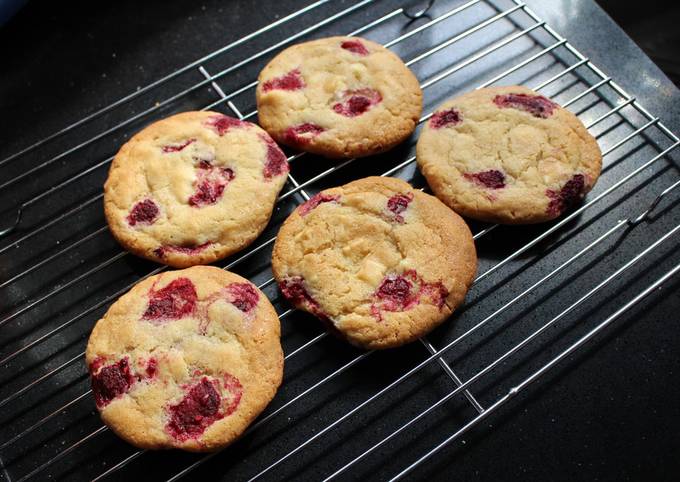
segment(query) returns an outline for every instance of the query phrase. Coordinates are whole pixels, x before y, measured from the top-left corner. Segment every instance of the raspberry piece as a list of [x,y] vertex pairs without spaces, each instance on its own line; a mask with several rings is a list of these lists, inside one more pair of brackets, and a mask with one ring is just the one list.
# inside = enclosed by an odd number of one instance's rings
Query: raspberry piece
[[177,404],[169,407],[170,419],[166,427],[167,431],[178,440],[183,441],[200,436],[208,426],[221,417],[219,413],[221,398],[213,383],[207,377],[203,377],[199,383],[193,386],[181,401]]
[[173,145],[166,145],[161,147],[162,152],[164,153],[168,153],[177,152],[181,151],[189,145],[197,141],[196,140],[192,138],[187,140],[182,143]]
[[90,364],[89,368],[91,373],[97,372],[101,367],[105,365],[106,359],[106,358],[102,356],[99,356],[95,358],[95,360]]
[[219,380],[211,380],[205,376],[197,383],[192,386],[180,402],[168,408],[169,420],[165,428],[167,433],[181,442],[201,436],[206,428],[218,420],[233,413],[239,405],[242,396],[243,388],[237,377],[225,373],[223,381],[226,398],[219,393],[220,384]]
[[365,56],[369,54],[368,49],[360,41],[356,40],[346,40],[341,43],[341,48],[342,48],[360,56]]
[[317,304],[309,294],[304,286],[304,282],[303,278],[299,276],[296,276],[285,279],[279,283],[280,288],[285,297],[294,305]]
[[249,283],[232,283],[226,288],[230,296],[230,302],[242,312],[247,313],[254,309],[257,305],[259,300],[259,294],[255,288]]
[[304,284],[304,279],[300,276],[295,276],[286,278],[279,283],[279,286],[283,294],[289,301],[292,305],[299,307],[303,307],[325,322],[330,321],[328,314],[324,313],[319,304],[308,292]]
[[306,86],[299,69],[295,69],[282,76],[277,77],[264,82],[263,87],[263,92],[267,92],[275,89],[293,91],[302,89]]
[[462,121],[462,116],[460,112],[453,108],[443,111],[435,112],[429,122],[429,126],[436,129],[449,126],[454,126],[460,124]]
[[508,94],[504,95],[498,95],[494,97],[493,101],[499,108],[512,108],[524,111],[529,113],[535,117],[540,118],[547,118],[552,115],[554,110],[559,106],[555,103],[545,97],[539,95],[517,94]]
[[173,252],[180,253],[188,255],[195,255],[199,253],[211,245],[213,244],[209,241],[199,245],[186,246],[170,245],[165,245],[154,250],[154,254],[160,258],[162,258],[169,252]]
[[194,313],[197,301],[197,294],[194,284],[187,278],[177,278],[163,288],[157,291],[152,288],[150,292],[148,307],[143,315],[143,319],[148,320],[161,320],[180,319],[186,316]]
[[411,290],[414,285],[402,275],[384,277],[382,282],[374,294],[378,299],[385,300],[387,305],[391,307],[390,311],[402,310],[414,302],[414,295]]
[[289,170],[289,165],[286,157],[284,153],[272,139],[264,135],[260,136],[267,146],[267,151],[265,165],[263,171],[264,178],[268,180],[275,176],[286,174]]
[[560,214],[567,208],[582,199],[585,185],[585,176],[582,174],[576,174],[568,181],[564,185],[559,192],[551,190],[546,190],[546,195],[550,200],[547,210],[547,213],[553,216],[556,216]]
[[501,172],[497,170],[489,170],[476,173],[464,173],[463,176],[474,183],[490,189],[500,189],[505,187],[505,175]]
[[297,145],[304,145],[309,143],[312,137],[314,137],[325,131],[325,129],[315,124],[309,123],[304,123],[299,125],[287,128],[283,136],[286,143]]
[[322,203],[331,202],[335,202],[339,201],[340,197],[339,195],[331,195],[323,193],[318,193],[313,196],[307,201],[303,204],[299,206],[298,211],[301,216],[305,216],[311,211],[317,207]]
[[412,200],[414,196],[412,192],[407,194],[397,194],[393,196],[388,199],[387,206],[388,210],[392,212],[394,220],[399,223],[403,223],[405,218],[400,214],[405,211]]
[[136,226],[137,224],[148,225],[153,224],[157,219],[160,213],[159,208],[152,199],[146,199],[135,204],[126,219],[131,226]]
[[563,201],[566,205],[570,205],[580,200],[582,196],[583,191],[585,184],[585,176],[582,174],[576,174],[563,186],[560,192],[560,195]]
[[421,287],[421,293],[429,297],[432,303],[440,309],[442,309],[449,294],[448,290],[441,281],[433,283],[424,283]]
[[363,114],[382,101],[382,96],[376,89],[364,88],[362,89],[344,91],[342,95],[343,101],[334,105],[333,110],[337,113],[349,117],[355,117]]
[[147,362],[145,371],[148,377],[152,378],[156,375],[157,371],[157,361],[156,359],[152,357]]
[[242,385],[236,376],[226,373],[223,378],[224,388],[229,395],[231,399],[224,409],[224,416],[227,416],[233,413],[237,408],[242,397],[243,389]]
[[551,216],[559,216],[563,210],[564,206],[562,202],[558,193],[552,190],[546,190],[546,195],[550,200],[546,212],[548,214]]
[[127,358],[124,358],[115,363],[104,367],[96,373],[96,362],[90,366],[92,390],[94,395],[97,406],[101,408],[109,404],[111,401],[128,392],[135,380],[130,371],[129,363]]
[[222,196],[225,188],[230,181],[234,179],[235,175],[232,169],[214,166],[208,160],[201,160],[198,166],[195,187],[196,191],[188,200],[189,204],[195,207],[200,207],[215,204]]
[[424,282],[415,270],[409,270],[400,275],[389,275],[385,277],[374,293],[375,302],[371,305],[370,312],[377,320],[382,321],[382,311],[398,312],[407,310],[420,303],[423,297],[429,298],[430,302],[440,309],[444,306],[445,300],[449,293],[441,281],[430,283]]
[[230,128],[237,128],[246,127],[247,123],[231,117],[221,114],[210,117],[207,121],[203,124],[211,128],[218,133],[219,136],[223,136]]

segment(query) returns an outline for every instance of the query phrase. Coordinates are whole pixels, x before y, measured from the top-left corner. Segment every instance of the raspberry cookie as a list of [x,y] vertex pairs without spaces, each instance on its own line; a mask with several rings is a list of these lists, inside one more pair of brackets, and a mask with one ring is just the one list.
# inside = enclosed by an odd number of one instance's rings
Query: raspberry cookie
[[148,449],[177,448],[190,451],[214,451],[236,440],[272,399],[282,379],[283,357],[280,341],[280,324],[276,313],[264,294],[244,278],[218,268],[200,266],[153,276],[139,283],[119,299],[97,323],[89,339],[86,355],[96,405],[104,422],[118,435],[135,446]]
[[256,93],[260,124],[279,142],[295,148],[333,158],[366,156],[386,151],[408,138],[415,128],[422,110],[422,92],[415,76],[395,54],[376,43],[356,37],[332,37],[295,45],[278,54],[261,72]]
[[282,293],[296,307],[311,313],[326,323],[331,330],[355,345],[371,349],[390,348],[410,342],[424,335],[441,323],[462,303],[476,270],[476,253],[471,233],[464,221],[436,198],[413,189],[408,183],[394,178],[369,177],[317,194],[291,214],[280,229],[273,252],[272,267]]
[[105,214],[112,233],[125,248],[140,256],[176,267],[183,267],[214,262],[246,247],[262,232],[271,216],[277,197],[285,182],[289,168],[285,155],[267,133],[255,125],[213,112],[186,112],[156,122],[132,137],[120,150],[113,161],[104,190]]
[[445,102],[438,108],[422,130],[417,146],[417,162],[434,193],[445,203],[462,215],[485,221],[509,224],[538,223],[556,218],[572,205],[580,201],[596,182],[601,170],[602,157],[598,144],[575,115],[550,100],[525,87],[513,86],[477,90]]

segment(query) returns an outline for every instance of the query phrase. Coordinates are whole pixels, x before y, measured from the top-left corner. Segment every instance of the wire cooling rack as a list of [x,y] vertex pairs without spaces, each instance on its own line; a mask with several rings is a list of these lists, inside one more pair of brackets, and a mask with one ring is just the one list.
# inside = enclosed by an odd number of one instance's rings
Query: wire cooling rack
[[[0,478],[9,481],[63,477],[85,479],[143,477],[161,480],[223,476],[243,480],[292,478],[315,479],[363,478],[398,479],[443,460],[455,465],[455,447],[471,429],[488,430],[487,420],[566,358],[572,356],[678,272],[677,175],[671,152],[679,145],[678,137],[519,0],[439,1],[422,17],[392,1],[365,0],[352,4],[320,0],[227,45],[40,140],[0,160],[0,347]],[[329,336],[308,315],[288,309],[270,276],[270,251],[279,225],[297,205],[319,190],[367,175],[399,176],[417,187],[427,187],[414,166],[414,140],[383,156],[337,163],[301,153],[290,155],[291,172],[269,227],[251,247],[222,266],[249,278],[266,292],[280,313],[286,364],[285,382],[272,404],[236,445],[213,455],[139,451],[117,439],[98,419],[90,392],[83,352],[91,327],[112,302],[136,282],[166,269],[121,251],[107,231],[102,213],[101,188],[111,157],[121,143],[143,125],[177,111],[211,108],[255,122],[254,88],[257,72],[277,52],[296,41],[336,34],[361,35],[382,43],[400,55],[417,75],[424,90],[426,121],[437,104],[454,94],[489,85],[525,84],[550,96],[577,114],[598,140],[604,155],[603,176],[583,204],[553,223],[520,228],[471,223],[480,258],[480,270],[465,305],[441,328],[410,346],[385,352],[360,352]]]

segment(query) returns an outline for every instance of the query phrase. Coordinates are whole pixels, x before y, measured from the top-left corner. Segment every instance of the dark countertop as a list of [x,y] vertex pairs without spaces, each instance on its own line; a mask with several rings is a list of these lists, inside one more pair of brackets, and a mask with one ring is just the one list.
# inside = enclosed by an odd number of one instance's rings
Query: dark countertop
[[[417,479],[466,480],[677,480],[680,473],[680,384],[676,383],[680,371],[679,280],[675,279],[653,296],[628,313],[602,336],[477,428],[421,468]],[[207,0],[202,2],[95,2],[80,6],[62,2],[32,1],[0,31],[0,53],[3,63],[0,79],[0,107],[5,118],[0,134],[0,158],[4,157],[169,72],[300,7],[305,2],[284,0],[275,3]],[[680,92],[592,0],[525,1],[531,8],[677,134],[680,130]],[[677,240],[654,267],[647,267],[592,309],[579,314],[586,323],[599,321],[678,261]],[[383,479],[455,430],[454,420],[442,417],[435,436],[417,433],[412,445],[381,453],[376,460],[391,459],[396,465],[375,463],[366,466],[371,472],[359,474]],[[316,478],[325,473],[314,460],[302,459],[307,471],[289,467],[272,477]],[[419,357],[406,350],[403,361],[393,354],[394,372],[392,379],[378,370],[362,373],[386,384]],[[254,471],[226,471],[230,464],[212,463],[199,472],[202,478],[232,477],[238,480]],[[323,445],[323,460],[350,460],[351,442],[344,446],[342,439]],[[678,178],[677,162],[646,182],[657,191]],[[313,426],[323,426],[343,412],[340,405],[327,419],[302,411]],[[333,391],[321,397],[329,406],[344,395]],[[667,209],[663,226],[672,226],[680,217]],[[248,450],[234,448],[236,460],[245,464]],[[377,421],[374,430],[383,435],[392,422]],[[638,250],[657,234],[650,231],[648,237],[635,238]],[[484,385],[480,395],[491,401],[494,390]],[[419,405],[412,405],[398,416],[414,416]],[[335,345],[325,355],[343,357]],[[100,156],[99,151],[87,149],[86,156]],[[111,126],[114,121],[103,119],[99,126]],[[489,242],[504,243],[499,233]],[[101,450],[110,449],[115,441],[107,441]],[[622,263],[612,258],[612,271]],[[28,166],[36,162],[33,155],[27,157]],[[295,431],[297,441],[307,430]],[[144,472],[143,462],[132,469]],[[164,459],[153,458],[151,463],[162,464]],[[101,473],[99,466],[89,474]],[[258,45],[269,45],[264,38]],[[120,143],[118,135],[111,142]]]

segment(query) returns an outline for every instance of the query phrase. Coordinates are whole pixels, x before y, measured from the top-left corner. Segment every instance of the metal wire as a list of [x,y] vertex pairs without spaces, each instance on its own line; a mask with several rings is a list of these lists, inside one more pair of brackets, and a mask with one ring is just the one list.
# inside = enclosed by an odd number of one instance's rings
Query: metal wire
[[[491,371],[521,349],[594,294],[631,267],[673,235],[680,229],[680,225],[678,225],[595,287],[586,295],[541,327],[463,383],[454,390],[380,441],[356,457],[325,479],[326,481],[336,477],[353,465],[441,405]],[[631,224],[631,218],[620,221],[606,232],[555,269],[497,310],[491,315],[460,337],[461,340],[522,299],[536,288],[562,271],[609,237]],[[663,198],[680,184],[680,180],[662,192],[645,212],[649,212],[654,209]]]
[[[18,208],[17,214],[14,224],[0,232],[0,238],[14,231],[19,223],[24,210],[41,199],[59,190],[112,161],[112,156],[92,166],[47,190],[32,199],[25,202]],[[481,0],[472,0],[461,6],[455,8],[435,19],[411,31],[404,34],[385,44],[387,48],[396,44],[470,7],[481,2]],[[256,86],[258,81],[253,82],[224,96],[220,99],[201,108],[201,110],[211,109],[226,101],[231,104],[230,99]],[[403,12],[401,8],[390,13],[363,26],[346,35],[350,36],[357,35]],[[205,82],[209,82],[213,87],[217,86],[215,81],[221,74],[206,78]],[[257,114],[255,110],[242,118],[247,120]],[[300,153],[288,159],[290,161],[304,154]],[[183,91],[177,96],[184,96],[191,91]],[[192,86],[197,88],[203,86],[203,82]],[[151,109],[155,109],[163,105],[159,104]],[[124,126],[119,124],[112,129]],[[192,63],[191,67],[196,67],[196,63]],[[108,133],[101,133],[102,137]],[[96,198],[102,197],[100,193]]]
[[[520,1],[514,0],[515,6],[493,16],[409,60],[406,65],[412,65],[516,12],[523,11],[536,23],[499,41],[429,79],[420,86],[425,89],[518,39],[540,29],[553,37],[555,42],[480,85],[485,88],[558,48],[564,48],[579,60],[534,88],[539,90],[581,67],[586,67],[601,79],[562,105],[571,105],[604,87],[610,88],[625,100],[588,124],[589,128],[631,106],[649,120],[605,151],[603,155],[607,155],[653,126],[662,131],[673,143],[552,227],[477,277],[475,284],[489,276],[522,254],[679,146],[678,138],[628,94],[539,18]],[[480,415],[398,474],[396,478],[403,476],[488,415],[562,359],[562,354],[536,372],[502,399],[485,409],[468,389],[470,385],[527,344],[573,309],[569,308],[466,381],[462,382],[442,356],[445,352],[548,280],[585,255],[606,239],[625,228],[650,220],[650,214],[666,195],[680,185],[678,181],[660,193],[643,213],[634,218],[621,221],[592,243],[460,337],[438,350],[426,339],[420,340],[430,356],[414,368],[259,473],[255,478],[267,472],[375,400],[435,359],[443,371],[455,383],[455,389],[416,417],[422,418],[456,394],[462,393]],[[324,0],[314,3],[202,58],[92,114],[0,161],[1,166],[86,123],[152,89],[194,68],[202,73],[205,80],[149,109],[34,167],[32,173],[152,112],[163,105],[168,105],[187,93],[204,86],[211,85],[220,98],[205,108],[225,104],[241,119],[253,118],[257,111],[243,115],[230,99],[256,86],[257,82],[252,82],[228,94],[214,81],[290,42],[377,0],[365,0],[305,29],[243,61],[212,75],[206,69],[203,63],[245,42],[328,2]],[[296,402],[351,368],[373,352],[366,352],[354,358],[307,388],[251,426],[248,433],[258,428]],[[127,286],[55,328],[29,342],[0,361],[2,366],[87,315],[107,305],[131,286]],[[0,321],[1,326],[125,256],[122,252],[13,312]],[[49,264],[54,259],[92,239],[107,228],[102,227],[15,275],[0,284],[3,288]],[[25,202],[19,208],[15,225],[0,232],[0,236],[12,231],[19,224],[23,209],[36,203],[65,186],[109,162],[111,157],[94,165]],[[291,188],[279,197],[277,202],[300,192],[303,199],[310,198],[304,189],[354,162],[351,158],[301,183],[290,176]],[[0,450],[6,448],[90,395],[89,390],[37,421],[0,445]],[[472,0],[443,14],[385,44],[389,48],[481,2]],[[21,481],[31,478],[108,429],[103,426],[69,446],[19,479]],[[103,196],[99,194],[0,249],[0,254],[35,236],[49,227],[91,205]],[[0,401],[1,408],[59,372],[83,359],[84,353],[80,353]],[[335,477],[413,423],[413,419],[380,442],[348,463],[329,477]],[[370,22],[349,35],[355,35],[400,14],[410,18],[413,14],[403,7]],[[98,480],[114,473],[140,457],[145,451],[136,451],[98,476]],[[326,337],[325,331],[285,355],[287,360],[303,352]],[[227,265],[227,269],[256,254],[274,242],[272,237]],[[679,225],[624,266],[628,268],[677,231]],[[212,454],[195,462],[169,480],[176,480],[216,455]],[[616,278],[612,275],[572,306],[582,303],[603,286]],[[382,174],[392,175],[416,160],[412,157]],[[625,306],[629,308],[653,291],[650,287]],[[592,331],[569,348],[577,349],[598,331]],[[474,235],[477,240],[495,229],[498,225],[491,225]],[[652,286],[658,286],[679,270],[677,266]],[[617,312],[594,330],[602,329],[621,314]],[[16,178],[0,185],[1,189],[21,179]],[[142,279],[162,271],[162,266],[145,275]],[[290,309],[279,315],[282,320],[292,313]],[[269,278],[260,287],[270,285],[275,279]],[[420,124],[431,118],[429,114],[420,119]],[[288,158],[293,160],[305,155],[301,153]]]
[[[99,303],[93,308],[71,319],[33,341],[28,343],[18,350],[4,359],[0,360],[0,364],[7,362],[41,342],[47,340],[52,336],[72,324],[83,316],[115,299],[134,285],[132,283],[108,297],[104,301]],[[270,238],[270,239],[227,265],[224,269],[229,269],[255,254],[268,245],[273,244],[275,237]],[[391,169],[382,174],[382,176],[388,176],[402,168],[408,163],[415,161],[415,155],[397,167],[399,169]],[[619,110],[621,105],[605,114],[595,121],[590,124],[592,126],[608,117]],[[498,225],[493,225],[474,235],[476,239],[486,234]],[[331,169],[331,172],[325,171],[327,175],[355,160],[351,159]],[[306,187],[307,183],[303,183],[288,191],[288,193],[295,193],[301,188]],[[165,268],[157,268],[142,279],[159,272]],[[431,117],[431,113],[422,118],[420,123]],[[553,81],[560,78],[559,75],[553,77]],[[514,69],[514,67],[505,72],[511,73]],[[487,81],[482,86],[490,85]],[[319,176],[317,176],[312,180],[318,180]],[[499,80],[498,75],[495,79]],[[5,402],[3,401],[0,406]]]
[[[613,314],[574,343],[515,387],[511,388],[507,394],[456,432],[391,479],[392,482],[400,479],[468,430],[493,413],[510,399],[519,393],[588,341],[627,311],[641,301],[677,273],[680,269],[680,263],[649,286]],[[622,271],[621,268],[607,280],[611,279]],[[572,310],[575,305],[571,305],[564,313]],[[629,263],[637,262],[637,257]],[[676,231],[680,226],[679,224],[672,232]],[[664,236],[664,240],[668,237]]]
[[[444,43],[449,46],[454,41],[460,40],[479,30],[482,26],[486,26],[490,24],[490,20],[495,21],[506,16],[510,13],[516,11],[519,7],[514,7],[466,31],[450,40]],[[385,45],[392,46],[408,38],[414,34],[439,23],[442,19],[438,18],[412,31],[402,35]],[[60,288],[53,293],[41,298],[34,303],[29,304],[28,306],[4,320],[0,320],[0,326],[6,322],[14,318],[28,309],[32,308],[45,301],[55,294],[57,294],[68,286],[60,287]],[[224,102],[229,98],[213,80],[214,76],[210,76],[204,66],[199,67],[206,79],[211,81],[211,83],[220,95],[219,103]],[[478,3],[481,0],[473,0],[459,7],[453,9],[441,17],[447,17],[459,12]],[[281,200],[290,195],[301,191],[311,180],[301,187],[289,174],[289,178],[295,187],[287,193],[277,199]],[[410,62],[411,64],[421,60],[437,52],[441,48],[437,48],[423,54]],[[116,260],[120,254],[114,256],[115,259],[109,260],[92,269],[91,272],[99,271],[105,267],[111,262]],[[348,35],[354,35],[365,30],[369,26],[375,25],[377,21],[373,21]],[[229,106],[240,119],[245,118],[231,102],[227,102]],[[42,227],[19,240],[15,244],[22,241],[27,238],[44,229],[46,227]],[[342,168],[356,159],[350,159],[335,168]],[[89,204],[103,195],[99,194],[84,204]],[[81,243],[77,242],[61,251],[66,251]],[[290,161],[297,157],[304,155],[304,152],[295,156],[288,157]],[[22,276],[34,269],[32,267],[19,275]],[[302,192],[303,198],[310,199],[306,193]],[[79,208],[70,211],[69,214],[74,214]],[[104,162],[111,161],[111,157]],[[317,176],[317,180],[324,176]],[[333,171],[328,169],[328,174]],[[501,44],[496,48],[501,48]],[[491,49],[488,53],[496,49]],[[98,228],[100,230],[105,228]]]
[[229,73],[234,71],[263,56],[293,41],[357,10],[378,0],[361,0],[360,2],[345,9],[311,26],[304,29],[242,61],[232,65],[228,68],[221,71],[209,79],[199,82],[167,99],[156,103],[151,107],[102,132],[51,158],[13,178],[0,184],[0,190],[21,180],[50,165],[66,156],[81,149],[127,125],[146,116],[151,113],[155,112],[165,106],[173,103],[190,93]]
[[[348,8],[319,22],[256,54],[230,67],[207,79],[192,86],[169,98],[155,104],[149,108],[67,150],[7,181],[0,185],[1,190],[25,178],[88,145],[103,138],[121,128],[141,119],[165,106],[173,103],[194,91],[208,84],[215,84],[215,80],[224,76],[280,47],[320,28],[364,6],[378,0],[364,0],[359,3]],[[46,192],[29,201],[22,203],[18,208],[14,223],[7,228],[0,230],[0,238],[11,233],[18,227],[23,211],[38,199],[47,196],[81,178],[85,175],[109,163],[114,157],[110,157],[51,188]],[[55,138],[73,128],[83,124],[85,120],[89,121],[123,102],[119,102],[96,112],[89,118],[84,119],[83,122],[74,124],[70,127],[54,134],[50,139]],[[257,81],[243,88],[233,92],[223,100],[216,101],[207,107],[211,108],[256,85]],[[366,27],[373,26],[403,12],[402,9],[398,9],[370,23]],[[201,64],[199,60],[180,70],[184,72]],[[20,154],[27,153],[30,149],[25,149],[7,159],[11,160]],[[153,84],[154,87],[168,80],[173,77],[169,75],[166,79]],[[124,98],[125,102],[135,96],[131,94]],[[38,147],[35,143],[31,148]],[[306,12],[310,9],[302,9]]]
[[259,29],[258,30],[208,54],[201,58],[143,87],[97,111],[96,111],[81,119],[27,147],[15,153],[0,161],[1,166],[14,159],[25,154],[46,143],[78,127],[91,121],[121,105],[145,93],[210,60],[242,44],[278,27],[315,9],[322,5],[330,2],[332,0],[319,0]]
[[[279,197],[279,201],[290,195],[299,192],[313,181],[316,181],[337,170],[348,165],[357,159],[351,159],[344,162],[339,165],[329,169],[320,175],[313,178],[300,185],[294,179],[292,182],[295,187],[283,195]],[[0,326],[28,310],[47,300],[52,296],[57,294],[76,282],[82,279],[75,280],[67,286],[65,285],[29,304],[0,322]],[[520,7],[514,7],[483,22],[452,38],[456,41],[460,40],[470,35],[480,29],[480,26],[486,26],[490,24],[489,20],[498,20],[517,10]],[[444,16],[450,16],[474,5],[481,0],[474,0],[451,10]],[[488,54],[509,43],[507,40],[488,49],[483,53],[474,57],[480,58]],[[391,46],[412,36],[413,32],[409,32],[398,37],[392,41],[385,44]],[[419,32],[436,24],[441,21],[439,17],[416,29]],[[98,271],[109,265],[112,260],[110,259],[90,270],[88,274]],[[81,316],[78,316],[62,325],[55,330],[50,331],[50,335],[70,325]],[[237,116],[242,119],[243,117],[233,104],[230,104],[230,108],[234,111]],[[218,93],[221,93],[220,103],[229,98],[219,88]],[[440,50],[438,47],[425,53],[429,56]],[[201,65],[202,72],[208,79],[212,78]],[[430,113],[419,122],[427,120],[433,114]],[[421,55],[416,58],[418,61],[427,57]],[[268,244],[274,242],[274,237],[265,243]],[[303,192],[304,199],[310,199],[307,194]],[[443,43],[449,45],[452,43],[451,39]],[[23,276],[27,272],[34,270],[31,268],[19,276]],[[122,252],[113,257],[115,258],[122,255]],[[44,335],[41,340],[48,339]],[[511,68],[508,73],[515,71]],[[69,250],[73,245],[64,249]],[[415,161],[415,156],[410,159]],[[428,87],[423,84],[425,90]],[[23,347],[24,351],[29,348]],[[159,271],[155,270],[154,275]],[[415,63],[410,60],[410,64]],[[455,71],[450,71],[449,75]],[[462,66],[465,62],[458,65]],[[293,156],[288,159],[292,160]],[[132,287],[131,283],[128,287]],[[111,296],[106,299],[111,299]],[[31,343],[30,346],[35,346]],[[383,175],[390,175],[386,173]],[[100,230],[105,228],[99,228]]]
[[[273,281],[273,279],[271,279],[266,282],[267,284]],[[138,454],[132,454],[135,455],[140,455]],[[132,457],[129,459],[133,459]],[[96,432],[99,433],[101,432]],[[90,437],[89,435],[88,437]],[[135,456],[134,458],[136,458]]]

